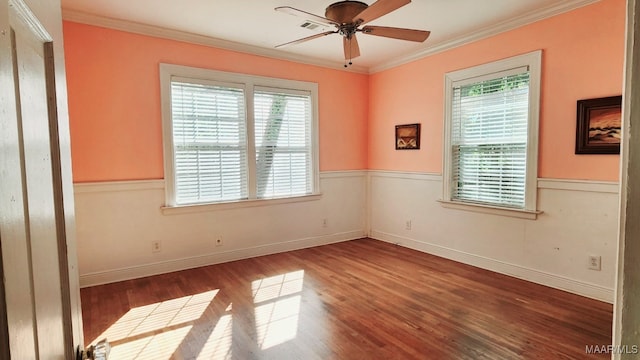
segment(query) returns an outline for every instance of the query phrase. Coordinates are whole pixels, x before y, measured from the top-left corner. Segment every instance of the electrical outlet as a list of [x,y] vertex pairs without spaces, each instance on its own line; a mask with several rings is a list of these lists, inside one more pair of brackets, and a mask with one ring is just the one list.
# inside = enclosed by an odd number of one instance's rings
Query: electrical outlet
[[590,255],[588,259],[589,263],[588,264],[588,269],[599,271],[601,270],[601,256]]
[[405,225],[405,229],[407,230],[411,230],[412,228],[412,222],[411,220],[407,220]]
[[328,226],[328,219],[326,218],[325,217],[322,221],[322,226],[323,228],[327,228]]
[[151,245],[152,247],[152,251],[153,253],[157,253],[161,251],[162,247],[161,246],[161,242],[159,241],[152,241]]
[[216,246],[221,246],[223,245],[223,241],[221,237],[217,237],[219,238],[216,238],[215,243]]

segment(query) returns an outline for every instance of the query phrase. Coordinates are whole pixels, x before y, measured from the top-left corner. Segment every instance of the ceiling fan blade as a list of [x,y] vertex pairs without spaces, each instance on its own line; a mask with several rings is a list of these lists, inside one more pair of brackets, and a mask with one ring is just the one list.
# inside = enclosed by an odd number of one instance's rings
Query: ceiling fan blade
[[353,22],[357,22],[360,24],[364,24],[369,22],[380,17],[389,13],[405,5],[409,4],[412,0],[379,0],[369,6],[353,18]]
[[418,42],[422,42],[426,40],[430,35],[430,31],[416,30],[412,29],[398,28],[393,27],[371,26],[366,26],[362,28],[361,32],[371,35],[391,38],[411,41]]
[[283,6],[281,7],[276,7],[275,10],[292,15],[302,17],[319,22],[325,24],[337,26],[341,25],[329,19],[301,10],[288,6]]
[[360,52],[359,47],[355,33],[354,35],[352,35],[350,39],[343,37],[343,43],[345,60],[350,60],[360,56]]
[[286,46],[291,45],[302,43],[310,40],[322,37],[328,35],[333,34],[338,32],[336,31],[329,31],[317,34],[307,37],[296,40],[278,45],[274,48],[278,48]]

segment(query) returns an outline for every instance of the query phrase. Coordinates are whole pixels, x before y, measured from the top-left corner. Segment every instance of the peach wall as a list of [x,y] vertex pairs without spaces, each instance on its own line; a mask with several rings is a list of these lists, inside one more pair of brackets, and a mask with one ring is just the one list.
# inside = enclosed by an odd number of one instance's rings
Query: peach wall
[[365,169],[367,160],[367,138],[368,94],[368,76],[303,64],[134,34],[70,22],[64,22],[65,57],[67,68],[74,182],[156,179],[164,178],[163,168],[159,79],[159,63],[170,63],[233,72],[315,82],[319,83],[319,145],[321,170],[352,170]]
[[[539,177],[551,178],[602,180],[618,180],[619,157],[615,155],[575,155],[576,100],[621,94],[624,47],[625,5],[621,0],[603,0],[595,4],[480,41],[369,76],[185,43],[68,22],[64,23],[65,54],[67,68],[74,182],[150,179],[163,179],[162,143],[158,64],[164,62],[227,71],[308,81],[319,82],[320,167],[322,171],[364,169],[414,171],[438,173],[442,172],[443,87],[444,73],[539,49],[543,49],[543,67],[540,130]],[[396,124],[422,122],[422,149],[417,151],[395,151],[393,129]]]
[[[622,94],[625,28],[625,2],[618,0],[603,0],[597,3],[448,51],[430,56],[371,76],[369,84],[369,148],[368,169],[413,171],[442,173],[442,148],[444,85],[444,73],[540,49],[543,49],[542,82],[539,150],[539,177],[569,179],[618,180],[619,155],[575,155],[576,100]],[[394,151],[394,124],[422,122],[421,150],[416,151]]]

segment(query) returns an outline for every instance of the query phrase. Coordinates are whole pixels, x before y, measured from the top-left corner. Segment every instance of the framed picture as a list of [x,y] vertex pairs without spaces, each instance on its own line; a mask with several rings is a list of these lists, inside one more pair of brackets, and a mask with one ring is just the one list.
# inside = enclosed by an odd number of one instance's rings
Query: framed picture
[[620,150],[621,130],[621,96],[581,100],[577,101],[577,121],[575,154],[619,154]]
[[413,150],[420,149],[420,124],[419,123],[415,124],[395,125],[395,150]]

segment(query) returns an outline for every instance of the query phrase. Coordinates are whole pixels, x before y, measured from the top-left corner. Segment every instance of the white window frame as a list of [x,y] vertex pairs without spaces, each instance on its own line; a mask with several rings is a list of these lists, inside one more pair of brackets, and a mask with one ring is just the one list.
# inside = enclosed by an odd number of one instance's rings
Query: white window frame
[[[165,204],[162,208],[163,214],[217,210],[233,208],[315,200],[320,198],[319,179],[318,127],[318,83],[316,83],[251,75],[160,63],[160,80],[164,165],[165,191]],[[173,126],[171,104],[171,84],[172,78],[192,79],[197,82],[228,83],[245,90],[245,104],[248,175],[248,199],[210,203],[176,204],[175,161],[173,138]],[[284,93],[295,93],[304,92],[311,95],[311,126],[312,168],[311,183],[312,193],[306,195],[278,198],[256,199],[256,170],[255,166],[256,158],[255,150],[253,94],[256,88],[282,89]]]
[[[536,219],[541,212],[537,210],[537,183],[540,89],[542,50],[532,52],[456,71],[445,73],[444,145],[443,174],[443,193],[441,203],[443,207],[529,219]],[[452,105],[454,85],[469,81],[469,83],[492,79],[492,74],[501,73],[523,67],[528,67],[530,77],[529,82],[529,113],[527,133],[527,142],[525,190],[525,202],[524,209],[517,209],[452,200],[453,186],[452,181],[453,177],[452,150]]]

